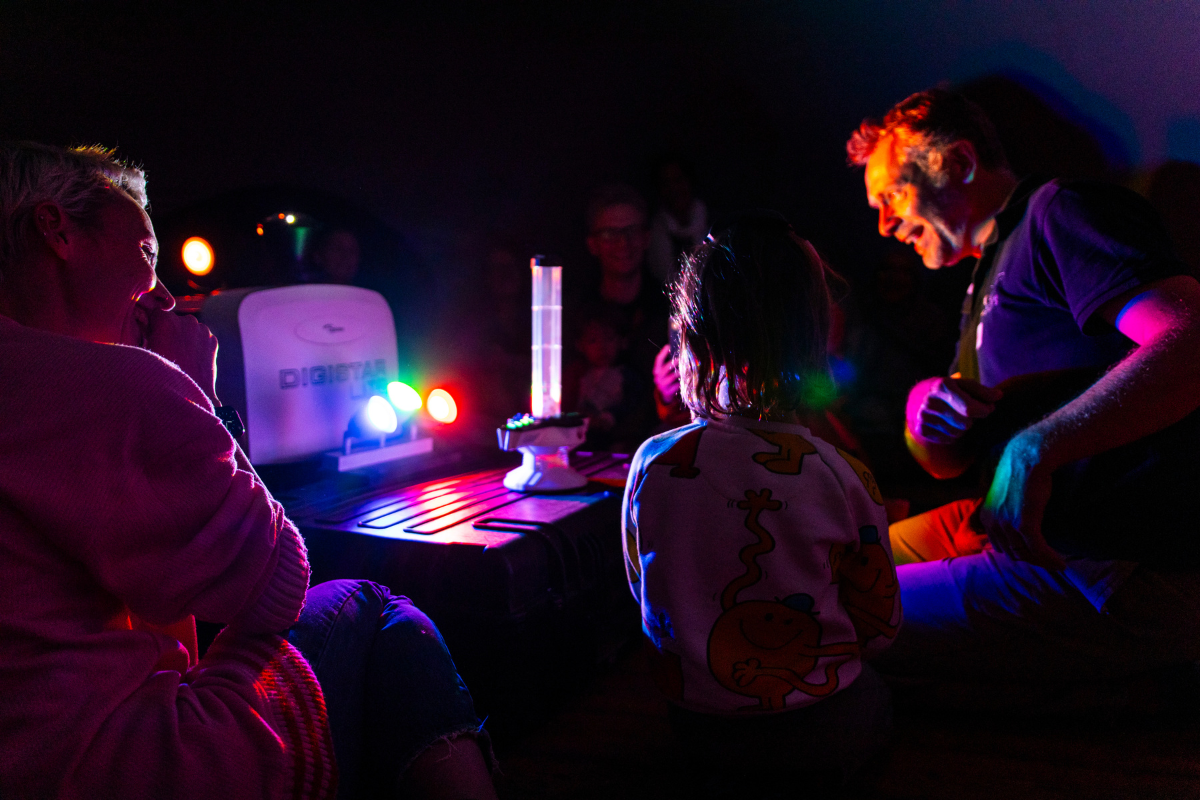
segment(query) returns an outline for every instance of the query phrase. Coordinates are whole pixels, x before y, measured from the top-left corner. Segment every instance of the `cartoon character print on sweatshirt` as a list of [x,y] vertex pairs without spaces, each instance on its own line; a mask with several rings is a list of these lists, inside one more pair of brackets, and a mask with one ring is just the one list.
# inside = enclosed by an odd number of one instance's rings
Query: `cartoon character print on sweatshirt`
[[879,505],[883,505],[883,498],[877,483],[869,468],[861,461],[840,448],[836,448],[838,453],[851,467],[856,473],[872,500]]
[[[638,483],[632,491],[635,496],[639,490],[641,481],[648,475],[650,466],[668,466],[672,468],[668,474],[673,478],[693,479],[701,473],[695,465],[701,436],[706,428],[700,425],[694,431],[689,431],[664,452],[653,458],[637,478]],[[643,571],[637,540],[632,526],[625,526],[625,549],[627,573],[632,583],[640,582]]]
[[817,453],[816,447],[799,434],[751,429],[750,432],[777,448],[776,452],[762,452],[754,454],[753,460],[774,474],[791,475],[800,475],[804,456]]
[[[744,526],[755,535],[757,541],[742,548],[738,556],[747,570],[728,584],[721,595],[722,612],[711,629],[708,641],[708,666],[714,677],[724,688],[759,701],[746,709],[781,710],[785,708],[787,695],[796,690],[819,698],[831,694],[839,687],[837,668],[859,652],[858,641],[821,644],[822,629],[813,612],[813,597],[798,592],[783,599],[738,601],[738,593],[763,579],[758,559],[775,548],[774,536],[758,521],[762,512],[782,509],[782,502],[772,499],[770,488],[758,492],[749,489],[736,507],[747,511]],[[809,683],[803,679],[816,669],[818,658],[841,656],[825,665],[823,683]]]
[[652,465],[673,467],[669,473],[670,477],[690,479],[697,477],[701,472],[695,465],[701,435],[707,428],[700,426],[681,437],[675,444],[666,451],[652,460]]
[[880,539],[880,534],[876,526],[870,525],[859,528],[859,545],[857,549],[851,544],[833,544],[829,556],[833,584],[838,584],[840,602],[850,616],[860,645],[877,636],[894,638],[900,625],[891,622],[895,613],[898,591],[898,583],[894,565]]

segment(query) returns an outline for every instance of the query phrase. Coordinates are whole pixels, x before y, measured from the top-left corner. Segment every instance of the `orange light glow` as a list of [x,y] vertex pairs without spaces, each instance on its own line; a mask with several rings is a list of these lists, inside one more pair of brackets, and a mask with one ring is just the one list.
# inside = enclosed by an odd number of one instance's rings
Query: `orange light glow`
[[200,237],[191,237],[185,241],[182,250],[182,259],[187,270],[194,275],[199,276],[206,275],[212,271],[215,261],[213,249],[207,241]]
[[258,224],[256,227],[256,231],[257,235],[261,236],[264,235],[264,229],[262,224]]
[[430,416],[435,420],[444,424],[452,423],[457,417],[457,406],[452,396],[446,391],[442,389],[434,389],[430,394],[426,402],[426,407]]
[[279,213],[278,216],[279,219],[285,219],[286,215],[283,213]]

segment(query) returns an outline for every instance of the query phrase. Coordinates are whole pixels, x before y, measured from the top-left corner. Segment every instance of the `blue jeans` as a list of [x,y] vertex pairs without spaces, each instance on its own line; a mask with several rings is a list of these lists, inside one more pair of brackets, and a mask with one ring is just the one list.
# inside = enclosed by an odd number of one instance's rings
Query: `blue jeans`
[[339,799],[393,796],[401,776],[421,752],[438,741],[466,733],[476,739],[487,762],[492,763],[489,739],[476,715],[471,698],[434,623],[406,598],[391,595],[387,587],[364,580],[335,580],[310,587],[300,619],[286,635],[310,663],[323,690],[339,769]]
[[896,561],[905,621],[894,643],[872,662],[908,700],[955,708],[1034,713],[1083,710],[1126,703],[1148,673],[1200,660],[1200,573],[1194,570],[1166,574],[1140,565],[1118,586],[1101,611],[1063,574],[1015,560],[988,548],[986,538],[966,532],[964,524],[975,504],[961,501],[891,525],[890,534]]

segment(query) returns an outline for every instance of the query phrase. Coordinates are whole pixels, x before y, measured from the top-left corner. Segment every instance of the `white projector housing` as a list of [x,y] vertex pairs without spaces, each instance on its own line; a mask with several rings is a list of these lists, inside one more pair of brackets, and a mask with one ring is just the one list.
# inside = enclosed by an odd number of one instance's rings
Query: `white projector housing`
[[247,427],[243,445],[252,464],[272,464],[302,460],[342,446],[345,429],[360,405],[373,392],[383,393],[387,382],[397,378],[397,348],[393,316],[387,303],[378,292],[351,286],[310,284],[275,288],[241,289],[216,293],[205,301],[199,319],[211,328],[219,341],[217,393],[223,404],[236,408]]

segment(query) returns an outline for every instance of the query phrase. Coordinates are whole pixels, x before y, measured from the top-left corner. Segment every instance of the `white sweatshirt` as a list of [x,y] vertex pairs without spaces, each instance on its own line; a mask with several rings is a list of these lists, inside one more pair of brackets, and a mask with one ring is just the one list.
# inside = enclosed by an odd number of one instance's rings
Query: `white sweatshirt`
[[735,417],[718,421],[699,421],[647,440],[635,455],[625,491],[623,525],[627,575],[632,591],[641,605],[643,630],[653,649],[653,675],[670,700],[690,710],[719,714],[775,712],[806,706],[851,684],[861,672],[861,658],[883,649],[893,639],[901,621],[899,594],[881,494],[870,472],[859,460],[815,437],[804,426]]

